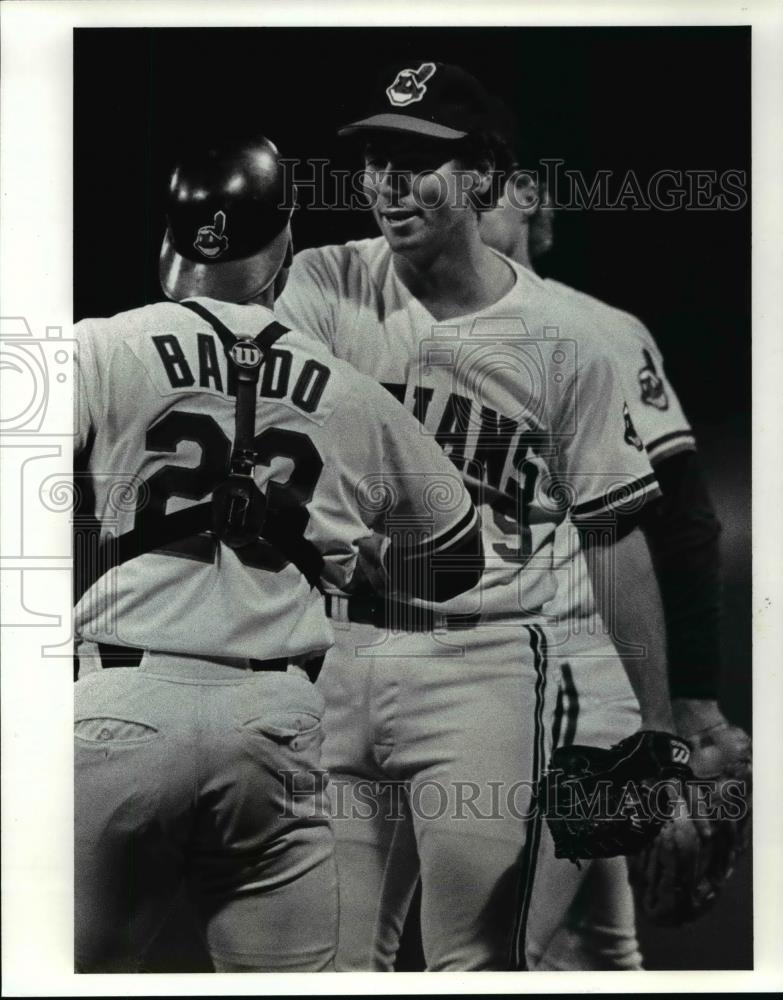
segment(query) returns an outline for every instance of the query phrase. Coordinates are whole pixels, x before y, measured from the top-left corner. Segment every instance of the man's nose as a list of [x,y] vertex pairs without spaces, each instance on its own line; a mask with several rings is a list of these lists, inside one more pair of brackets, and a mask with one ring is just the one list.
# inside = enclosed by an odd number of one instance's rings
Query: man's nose
[[379,188],[384,197],[403,197],[411,191],[411,172],[400,169],[392,161],[388,161],[379,173]]

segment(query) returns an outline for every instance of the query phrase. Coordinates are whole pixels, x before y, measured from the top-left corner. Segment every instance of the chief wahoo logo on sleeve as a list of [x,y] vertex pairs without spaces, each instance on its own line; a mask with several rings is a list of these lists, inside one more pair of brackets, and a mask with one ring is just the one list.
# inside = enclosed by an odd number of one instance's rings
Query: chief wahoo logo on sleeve
[[625,442],[640,451],[642,451],[644,447],[643,443],[636,430],[632,421],[629,409],[627,403],[624,403],[623,411],[625,427],[624,438]]
[[668,410],[669,403],[663,382],[658,373],[654,362],[648,350],[643,348],[644,365],[639,371],[638,376],[641,389],[641,399],[645,404],[653,406],[661,410]]
[[224,211],[220,210],[215,213],[212,224],[200,227],[198,231],[194,246],[200,253],[209,258],[215,258],[224,252],[228,247],[228,240],[225,234],[226,217]]
[[399,71],[394,81],[386,90],[387,95],[392,105],[400,107],[422,100],[427,91],[425,84],[435,73],[437,67],[432,63],[422,63],[417,70],[405,69]]

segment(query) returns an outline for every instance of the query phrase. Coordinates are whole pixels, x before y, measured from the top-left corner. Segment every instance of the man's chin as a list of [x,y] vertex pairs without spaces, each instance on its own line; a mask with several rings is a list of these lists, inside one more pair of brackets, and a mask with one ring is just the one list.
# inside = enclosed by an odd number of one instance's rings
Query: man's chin
[[413,250],[422,248],[425,243],[425,234],[419,219],[414,218],[404,225],[394,225],[383,219],[377,220],[381,233],[385,238],[393,251],[403,252],[408,249]]

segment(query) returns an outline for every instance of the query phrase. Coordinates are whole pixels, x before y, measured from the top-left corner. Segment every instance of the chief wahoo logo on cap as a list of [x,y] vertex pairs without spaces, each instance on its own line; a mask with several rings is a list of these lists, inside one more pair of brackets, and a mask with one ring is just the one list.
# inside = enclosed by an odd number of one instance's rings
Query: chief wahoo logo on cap
[[386,89],[386,93],[392,105],[402,107],[421,100],[427,92],[425,84],[435,73],[436,67],[434,63],[427,62],[422,64],[415,70],[409,68],[399,71],[393,83]]

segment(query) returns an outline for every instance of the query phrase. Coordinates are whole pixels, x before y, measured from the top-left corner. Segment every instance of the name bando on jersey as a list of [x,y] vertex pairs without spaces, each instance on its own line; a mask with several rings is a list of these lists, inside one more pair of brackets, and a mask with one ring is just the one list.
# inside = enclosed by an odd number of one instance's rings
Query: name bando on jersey
[[[395,515],[419,525],[431,550],[477,517],[457,474],[411,417],[375,383],[299,332],[289,331],[268,351],[260,373],[255,429],[256,481],[271,508],[295,508],[293,518],[323,559],[323,580],[336,589],[346,587],[355,569],[358,540],[369,536],[385,506],[378,502],[379,485],[395,493]],[[105,319],[85,320],[76,325],[78,382],[76,450],[87,454],[102,537],[158,531],[168,515],[208,499],[228,474],[235,429],[235,382],[220,339],[210,325],[186,307],[167,301]],[[278,549],[264,539],[235,551],[207,531],[125,561],[96,580],[78,603],[75,617],[77,638],[174,653],[261,659],[319,653],[333,641],[321,595]],[[236,336],[254,337],[276,319],[271,310],[194,298]],[[451,502],[432,505],[428,491],[440,486]],[[426,482],[418,473],[430,469]]]
[[438,322],[396,276],[391,253],[383,237],[302,251],[296,256],[276,311],[284,322],[293,322],[326,345],[337,356],[378,381],[416,417],[423,431],[444,450],[480,505],[486,565],[484,576],[475,589],[437,606],[448,612],[538,618],[555,591],[553,540],[556,527],[568,513],[576,524],[613,510],[637,507],[660,493],[653,471],[632,423],[619,378],[593,320],[531,272],[503,258],[514,271],[515,285],[501,300],[478,313]]

